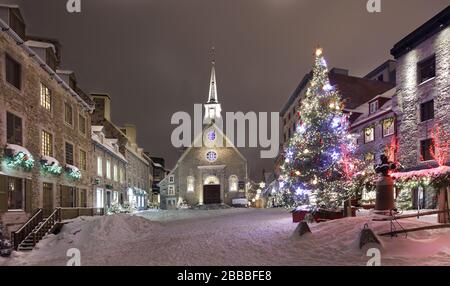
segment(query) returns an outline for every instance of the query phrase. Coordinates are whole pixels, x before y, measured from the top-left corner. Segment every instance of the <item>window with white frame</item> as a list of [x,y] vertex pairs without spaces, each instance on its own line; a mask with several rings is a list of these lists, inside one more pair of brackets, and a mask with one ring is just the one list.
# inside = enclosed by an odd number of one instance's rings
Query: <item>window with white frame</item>
[[175,195],[175,186],[173,185],[169,185],[168,188],[168,192],[167,192],[169,196],[171,196]]
[[122,185],[125,181],[124,176],[124,169],[122,168],[120,168],[119,177],[120,182]]
[[375,101],[371,102],[369,105],[369,114],[372,114],[376,112],[377,110],[378,112],[379,106],[378,100]]
[[98,156],[97,159],[97,175],[101,177],[103,177],[103,172],[102,157]]
[[103,208],[104,206],[104,193],[103,189],[99,188],[97,188],[96,193],[96,202],[95,204],[96,208]]
[[174,175],[170,175],[168,179],[169,181],[169,183],[174,183]]
[[113,168],[113,175],[114,181],[116,181],[117,183],[118,179],[118,170],[117,165],[114,165]]
[[393,117],[391,118],[390,118],[383,120],[382,124],[383,132],[383,137],[386,137],[394,134],[395,132],[395,121]]
[[119,201],[119,196],[117,191],[113,191],[113,202],[117,204]]
[[106,175],[107,179],[111,179],[111,164],[110,160],[107,160],[106,163]]
[[364,129],[364,142],[366,143],[373,142],[375,139],[375,127],[373,126],[371,126]]
[[229,190],[233,192],[237,191],[238,189],[238,177],[234,175],[232,175],[231,177],[230,175],[229,182]]
[[187,191],[190,192],[194,192],[194,186],[195,180],[193,176],[188,176],[187,179]]

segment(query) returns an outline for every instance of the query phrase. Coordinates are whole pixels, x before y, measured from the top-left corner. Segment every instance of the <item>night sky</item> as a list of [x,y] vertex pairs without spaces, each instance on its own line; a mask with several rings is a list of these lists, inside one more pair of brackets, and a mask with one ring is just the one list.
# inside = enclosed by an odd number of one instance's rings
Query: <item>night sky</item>
[[[63,68],[75,71],[81,88],[87,92],[108,92],[113,100],[113,121],[117,124],[134,123],[138,126],[138,143],[154,155],[165,157],[167,167],[172,168],[181,153],[172,147],[169,136],[175,127],[170,124],[172,114],[180,110],[192,113],[194,103],[203,103],[207,100],[210,68],[210,46],[216,46],[216,66],[219,100],[224,111],[268,111],[279,111],[304,75],[313,65],[313,50],[319,44],[323,47],[330,67],[348,68],[352,75],[363,76],[390,57],[389,52],[393,45],[448,5],[449,0],[382,0],[382,13],[369,14],[366,9],[366,0],[125,0],[82,0],[82,13],[70,14],[65,10],[66,0],[8,0],[0,3],[19,4],[26,22],[28,34],[58,39],[63,46]],[[273,160],[260,160],[258,149],[244,150],[243,154],[249,159],[251,179],[260,180],[262,167],[270,171],[273,167]]]

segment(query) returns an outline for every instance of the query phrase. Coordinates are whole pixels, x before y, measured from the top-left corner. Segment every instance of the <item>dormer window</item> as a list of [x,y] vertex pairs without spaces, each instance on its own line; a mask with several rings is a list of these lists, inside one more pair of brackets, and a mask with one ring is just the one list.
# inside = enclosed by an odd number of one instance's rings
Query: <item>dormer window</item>
[[379,107],[379,103],[377,99],[376,101],[371,102],[369,105],[369,114],[372,114],[378,111]]

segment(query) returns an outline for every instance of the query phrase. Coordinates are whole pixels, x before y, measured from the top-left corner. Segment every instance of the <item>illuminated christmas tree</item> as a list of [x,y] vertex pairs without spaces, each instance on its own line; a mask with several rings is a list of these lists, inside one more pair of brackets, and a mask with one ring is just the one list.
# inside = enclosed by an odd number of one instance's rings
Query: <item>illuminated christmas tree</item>
[[315,54],[315,63],[312,76],[305,95],[298,110],[298,121],[296,127],[296,131],[284,151],[284,162],[281,167],[282,173],[280,179],[283,186],[282,191],[277,195],[286,207],[294,207],[305,204],[329,207],[336,207],[341,205],[343,201],[351,196],[352,188],[352,178],[356,173],[360,163],[352,157],[355,149],[355,137],[348,132],[348,117],[343,111],[343,103],[340,94],[337,89],[330,84],[327,65],[322,49],[318,48]]

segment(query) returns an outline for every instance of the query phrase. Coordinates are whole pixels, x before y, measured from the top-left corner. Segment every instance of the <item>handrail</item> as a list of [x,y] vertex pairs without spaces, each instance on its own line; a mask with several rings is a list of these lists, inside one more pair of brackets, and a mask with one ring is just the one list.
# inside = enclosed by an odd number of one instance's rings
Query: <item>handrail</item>
[[40,241],[45,234],[54,226],[56,221],[60,221],[60,213],[61,209],[60,208],[56,208],[42,224],[37,229],[33,231],[33,242],[34,246],[38,241]]
[[15,232],[12,232],[11,236],[13,239],[13,243],[14,249],[17,249],[19,245],[34,229],[39,223],[42,219],[43,210],[38,208],[35,212],[27,222]]
[[16,231],[14,232],[17,233],[18,233],[22,231],[27,225],[28,224],[33,220],[35,219],[35,217],[42,213],[42,209],[37,209],[33,215],[27,220],[27,222],[23,223],[25,224],[21,226],[23,227],[21,227]]

